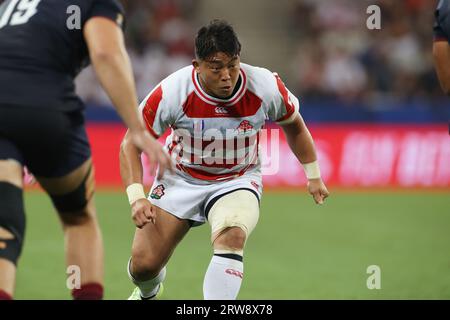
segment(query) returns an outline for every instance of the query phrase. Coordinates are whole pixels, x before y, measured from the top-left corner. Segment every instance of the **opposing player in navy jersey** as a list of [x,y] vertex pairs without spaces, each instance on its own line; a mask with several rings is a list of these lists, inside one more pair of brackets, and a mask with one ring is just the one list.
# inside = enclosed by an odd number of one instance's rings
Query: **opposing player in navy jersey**
[[100,299],[103,295],[103,245],[93,202],[94,186],[94,170],[92,166],[91,153],[84,125],[83,103],[75,93],[74,78],[91,61],[100,81],[131,133],[131,143],[149,156],[154,167],[160,166],[160,175],[170,167],[170,160],[155,139],[148,133],[139,114],[134,82],[128,56],[125,49],[121,27],[123,23],[123,10],[117,0],[6,0],[0,6],[0,299],[10,299],[13,295],[17,263],[23,246],[25,230],[25,221],[22,174],[24,165],[28,167],[51,198],[62,222],[65,238],[66,264],[80,267],[81,287],[72,291],[73,299]]
[[450,0],[440,0],[435,13],[434,36],[433,52],[436,70],[442,88],[447,95],[450,95]]

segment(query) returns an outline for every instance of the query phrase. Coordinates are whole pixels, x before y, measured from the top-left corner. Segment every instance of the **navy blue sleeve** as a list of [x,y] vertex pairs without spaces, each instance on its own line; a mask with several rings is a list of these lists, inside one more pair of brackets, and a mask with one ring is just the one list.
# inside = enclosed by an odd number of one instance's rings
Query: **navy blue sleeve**
[[435,12],[435,22],[433,28],[433,33],[434,41],[447,40],[450,44],[450,0],[440,0],[440,1]]
[[90,13],[89,18],[96,17],[104,17],[110,19],[118,24],[120,28],[124,28],[125,23],[124,18],[124,10],[121,4],[116,0],[94,0]]

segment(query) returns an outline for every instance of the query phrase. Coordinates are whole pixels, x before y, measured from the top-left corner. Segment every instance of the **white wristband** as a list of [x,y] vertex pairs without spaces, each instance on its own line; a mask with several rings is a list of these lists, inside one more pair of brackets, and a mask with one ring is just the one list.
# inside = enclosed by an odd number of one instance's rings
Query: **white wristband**
[[133,183],[127,187],[126,191],[128,198],[130,206],[131,205],[136,201],[140,199],[146,199],[146,198],[143,185],[139,183]]
[[315,161],[310,163],[302,164],[307,178],[308,180],[313,179],[317,179],[321,177],[319,165],[317,160]]

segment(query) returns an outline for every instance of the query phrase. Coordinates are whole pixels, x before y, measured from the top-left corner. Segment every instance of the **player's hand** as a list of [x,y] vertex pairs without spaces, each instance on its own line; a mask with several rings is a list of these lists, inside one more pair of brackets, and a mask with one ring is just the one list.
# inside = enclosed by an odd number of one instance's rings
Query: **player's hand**
[[151,223],[156,224],[156,212],[149,200],[145,199],[139,199],[134,202],[131,206],[132,210],[132,218],[135,224],[139,229],[143,228],[146,224]]
[[25,185],[32,185],[36,184],[36,179],[33,174],[29,171],[27,167],[23,167],[23,181]]
[[149,132],[145,130],[141,130],[135,131],[130,130],[129,133],[132,143],[139,149],[147,155],[150,167],[150,174],[154,176],[156,171],[159,165],[158,179],[161,179],[163,175],[166,170],[173,172],[172,162],[169,156],[163,149],[160,143],[155,139],[151,136]]
[[308,190],[309,192],[313,197],[317,205],[318,204],[323,204],[325,199],[329,196],[329,193],[326,187],[321,178],[317,178],[319,179],[312,179],[308,180]]

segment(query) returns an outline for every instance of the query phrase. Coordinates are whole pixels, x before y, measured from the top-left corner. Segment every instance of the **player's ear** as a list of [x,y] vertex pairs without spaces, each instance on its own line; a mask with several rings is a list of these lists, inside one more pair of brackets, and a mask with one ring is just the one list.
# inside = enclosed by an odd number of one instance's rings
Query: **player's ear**
[[195,68],[197,72],[200,71],[199,68],[200,65],[198,61],[199,60],[193,59],[192,62],[193,67]]

